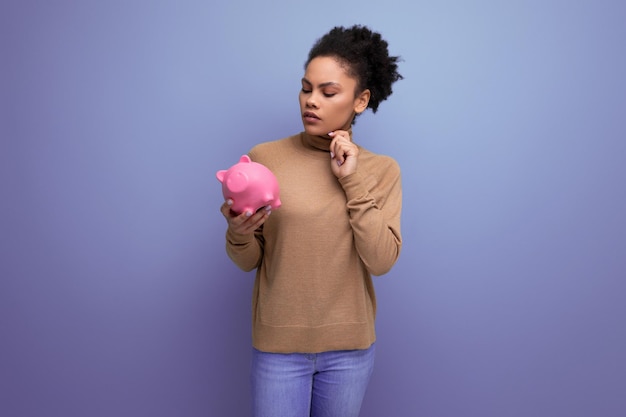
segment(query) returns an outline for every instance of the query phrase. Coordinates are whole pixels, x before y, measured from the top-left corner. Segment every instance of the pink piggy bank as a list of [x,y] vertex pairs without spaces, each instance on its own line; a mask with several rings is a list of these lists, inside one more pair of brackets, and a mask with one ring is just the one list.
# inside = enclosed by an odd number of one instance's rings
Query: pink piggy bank
[[277,179],[269,169],[260,163],[252,162],[248,155],[243,155],[238,162],[227,170],[221,170],[216,173],[217,178],[222,184],[222,191],[225,199],[231,199],[233,202],[231,210],[236,213],[242,213],[246,211],[255,212],[260,208],[270,205],[272,209],[276,209],[281,206],[281,202],[279,198],[279,187]]

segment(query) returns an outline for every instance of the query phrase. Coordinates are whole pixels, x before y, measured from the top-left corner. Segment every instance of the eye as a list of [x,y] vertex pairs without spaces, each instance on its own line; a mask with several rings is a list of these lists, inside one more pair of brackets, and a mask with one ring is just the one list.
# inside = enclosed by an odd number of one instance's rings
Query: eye
[[328,98],[335,96],[336,93],[324,93],[324,96]]
[[311,90],[307,90],[307,89],[303,87],[301,90],[301,92],[307,94],[307,93],[311,93]]

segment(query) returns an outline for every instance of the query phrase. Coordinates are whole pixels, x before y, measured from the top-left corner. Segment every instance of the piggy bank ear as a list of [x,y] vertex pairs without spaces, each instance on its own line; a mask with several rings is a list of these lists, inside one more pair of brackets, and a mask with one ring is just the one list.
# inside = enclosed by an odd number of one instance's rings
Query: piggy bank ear
[[228,172],[225,170],[221,170],[216,173],[216,175],[217,179],[221,182],[225,181],[224,180],[225,173]]
[[242,155],[239,161],[241,163],[249,163],[251,162],[251,158],[247,155]]

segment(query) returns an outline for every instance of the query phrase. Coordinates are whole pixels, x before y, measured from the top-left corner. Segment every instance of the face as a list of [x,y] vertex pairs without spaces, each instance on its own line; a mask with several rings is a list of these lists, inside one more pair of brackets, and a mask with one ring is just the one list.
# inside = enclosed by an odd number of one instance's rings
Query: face
[[355,95],[357,84],[357,80],[347,74],[346,70],[334,57],[315,57],[307,66],[302,82],[302,89],[299,95],[300,108],[305,131],[312,135],[324,136],[335,130],[348,130],[355,115],[367,109],[370,93],[368,89]]

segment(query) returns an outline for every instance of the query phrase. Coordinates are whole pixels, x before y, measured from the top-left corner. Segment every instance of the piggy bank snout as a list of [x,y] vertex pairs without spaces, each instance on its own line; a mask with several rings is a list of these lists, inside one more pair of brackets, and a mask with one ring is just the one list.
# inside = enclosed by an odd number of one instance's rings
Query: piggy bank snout
[[235,172],[227,178],[225,183],[227,187],[231,192],[238,193],[242,192],[246,189],[249,182],[248,176],[243,172]]

